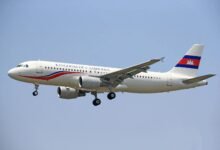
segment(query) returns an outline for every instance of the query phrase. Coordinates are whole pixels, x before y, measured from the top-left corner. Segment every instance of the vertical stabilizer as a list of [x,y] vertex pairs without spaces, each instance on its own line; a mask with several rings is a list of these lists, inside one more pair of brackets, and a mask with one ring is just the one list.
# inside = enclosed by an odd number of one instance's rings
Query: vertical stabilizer
[[188,51],[182,59],[177,63],[175,67],[172,68],[169,72],[176,74],[180,74],[181,75],[195,77],[197,74],[199,67],[201,59],[202,51],[203,53],[204,46],[200,44],[194,44]]

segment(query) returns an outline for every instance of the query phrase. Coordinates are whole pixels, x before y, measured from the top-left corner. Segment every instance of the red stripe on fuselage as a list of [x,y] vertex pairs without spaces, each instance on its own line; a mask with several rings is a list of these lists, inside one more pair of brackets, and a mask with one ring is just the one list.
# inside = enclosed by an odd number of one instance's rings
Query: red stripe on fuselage
[[63,75],[70,74],[76,74],[81,72],[59,72],[59,73],[51,75],[52,76],[22,76],[21,74],[21,77],[24,77],[34,79],[45,80],[49,80],[59,77]]

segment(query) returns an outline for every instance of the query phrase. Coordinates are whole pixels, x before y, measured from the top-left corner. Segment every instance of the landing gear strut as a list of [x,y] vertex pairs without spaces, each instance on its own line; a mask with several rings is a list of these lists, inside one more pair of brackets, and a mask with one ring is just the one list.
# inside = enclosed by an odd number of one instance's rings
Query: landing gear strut
[[97,98],[97,92],[92,92],[91,94],[95,96],[95,99],[93,101],[93,105],[96,106],[100,105],[101,104],[101,100]]
[[35,84],[35,92],[34,90],[32,94],[34,95],[32,96],[37,96],[38,95],[38,91],[39,85],[37,84]]
[[109,92],[107,96],[109,100],[111,100],[115,98],[116,96],[117,95],[113,92],[110,92],[110,94]]

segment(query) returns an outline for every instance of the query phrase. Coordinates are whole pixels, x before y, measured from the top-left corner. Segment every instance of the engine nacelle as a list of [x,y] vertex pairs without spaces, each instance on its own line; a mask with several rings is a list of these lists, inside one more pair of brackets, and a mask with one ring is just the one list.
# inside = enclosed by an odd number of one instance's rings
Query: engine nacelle
[[72,80],[71,79],[69,84],[71,85],[71,87],[77,88],[81,87],[80,82],[80,76],[74,76],[73,75]]
[[101,82],[100,78],[87,76],[81,76],[79,79],[80,88],[81,87],[87,89],[95,89],[100,87],[101,86]]
[[58,87],[57,92],[59,96],[59,98],[68,99],[73,99],[81,96],[85,96],[87,94],[84,92],[73,88],[65,87]]

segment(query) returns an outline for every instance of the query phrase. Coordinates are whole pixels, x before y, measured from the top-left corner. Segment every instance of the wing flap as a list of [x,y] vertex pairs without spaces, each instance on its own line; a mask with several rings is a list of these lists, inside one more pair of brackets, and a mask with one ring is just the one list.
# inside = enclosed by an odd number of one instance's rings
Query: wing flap
[[133,66],[123,69],[113,72],[110,73],[102,76],[100,77],[104,82],[113,85],[111,86],[116,86],[121,83],[124,79],[128,78],[132,78],[135,75],[141,72],[143,72],[147,71],[150,67],[150,65],[154,64],[160,61],[165,58],[162,58],[158,59],[153,59],[149,61]]
[[214,74],[207,74],[209,75],[205,75],[193,78],[181,81],[184,82],[182,83],[189,84],[196,83],[201,81],[212,77],[216,75]]

